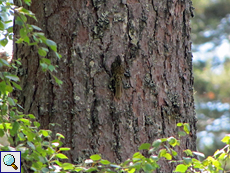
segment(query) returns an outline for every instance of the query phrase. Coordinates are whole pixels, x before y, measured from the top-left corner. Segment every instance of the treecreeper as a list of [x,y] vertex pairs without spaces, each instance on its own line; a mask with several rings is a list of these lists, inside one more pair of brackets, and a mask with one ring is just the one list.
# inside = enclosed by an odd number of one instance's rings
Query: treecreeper
[[116,99],[120,99],[122,95],[122,79],[124,75],[124,67],[122,63],[122,61],[119,55],[115,58],[115,60],[111,65],[112,81],[112,86],[114,90],[115,97]]

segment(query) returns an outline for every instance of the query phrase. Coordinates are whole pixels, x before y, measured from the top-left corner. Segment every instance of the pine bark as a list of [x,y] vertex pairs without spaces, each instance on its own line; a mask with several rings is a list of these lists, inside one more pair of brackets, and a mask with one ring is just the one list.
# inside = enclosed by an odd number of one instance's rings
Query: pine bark
[[[32,6],[28,7],[39,18],[37,23],[31,19],[27,20],[30,24],[34,24],[42,28],[48,38],[54,40],[58,46],[58,51],[64,57],[59,61],[51,51],[47,56],[53,64],[59,66],[56,76],[63,81],[63,85],[58,86],[50,74],[42,72],[39,62],[39,56],[35,47],[14,44],[14,58],[22,58],[22,65],[17,72],[21,79],[22,92],[17,95],[20,103],[24,108],[25,113],[31,113],[35,115],[44,128],[49,128],[66,136],[64,145],[70,147],[72,151],[67,154],[73,163],[79,163],[93,154],[100,153],[104,159],[119,163],[129,158],[134,154],[141,143],[152,142],[159,138],[173,136],[177,137],[178,129],[175,123],[186,122],[190,124],[191,134],[181,139],[181,145],[177,150],[180,159],[183,155],[183,150],[187,149],[196,150],[196,119],[194,109],[191,40],[190,36],[191,30],[189,21],[192,14],[191,0],[124,0],[118,1],[96,0],[33,0]],[[112,79],[111,65],[119,54],[125,72],[122,78],[122,93],[119,99],[115,98],[115,93]],[[158,171],[170,173],[176,166],[162,159],[161,167]],[[14,29],[15,35],[19,34],[19,29],[16,25]],[[60,124],[53,127],[48,123],[55,123]]]

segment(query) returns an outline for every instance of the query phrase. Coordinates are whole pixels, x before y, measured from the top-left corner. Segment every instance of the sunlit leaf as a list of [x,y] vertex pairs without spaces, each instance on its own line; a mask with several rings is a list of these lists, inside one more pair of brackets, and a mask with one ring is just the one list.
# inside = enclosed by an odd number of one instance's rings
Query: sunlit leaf
[[65,138],[62,134],[58,133],[55,135],[64,139]]
[[57,153],[59,154],[56,154],[56,158],[57,157],[61,159],[67,159],[69,158],[65,155],[61,153]]
[[230,144],[230,135],[228,135],[224,137],[221,141],[227,144]]
[[151,146],[151,144],[149,143],[145,143],[141,144],[141,146],[137,149],[140,150],[144,150],[144,149],[148,150]]
[[69,151],[71,149],[69,148],[61,148],[58,150],[63,151]]
[[101,158],[101,156],[97,154],[90,156],[90,160],[91,159],[95,161],[102,159]]
[[184,123],[184,130],[188,135],[190,131],[190,127],[188,123]]
[[179,164],[178,166],[177,164],[176,170],[173,172],[185,173],[188,167],[189,166],[187,166],[183,164]]

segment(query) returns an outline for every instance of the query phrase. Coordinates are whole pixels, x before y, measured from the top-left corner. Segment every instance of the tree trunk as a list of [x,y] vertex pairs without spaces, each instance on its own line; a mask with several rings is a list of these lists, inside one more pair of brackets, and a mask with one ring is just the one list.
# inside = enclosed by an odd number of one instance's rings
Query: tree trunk
[[[182,138],[181,147],[177,150],[180,158],[184,149],[196,150],[196,121],[194,109],[193,90],[192,61],[190,32],[191,32],[189,21],[192,14],[191,0],[173,0],[125,0],[117,1],[95,0],[45,0],[41,1],[33,0],[30,10],[35,13],[38,23],[31,19],[27,21],[42,28],[48,38],[53,40],[57,43],[59,52],[64,57],[59,61],[51,51],[46,58],[51,59],[54,64],[59,66],[56,76],[64,82],[59,87],[49,73],[44,73],[39,66],[39,58],[36,48],[14,44],[14,58],[22,58],[22,64],[18,74],[21,79],[22,92],[18,96],[20,104],[24,107],[25,113],[33,113],[37,117],[43,128],[49,128],[64,135],[65,139],[64,144],[73,150],[67,155],[73,163],[79,163],[93,154],[101,153],[104,159],[118,163],[125,160],[133,155],[141,143],[152,142],[157,139],[164,137],[177,136],[178,130],[175,123],[186,122],[190,124],[191,132],[189,136]],[[160,172],[172,172],[175,166],[163,160]],[[15,36],[19,32],[19,28],[15,26]],[[121,64],[117,63],[117,56],[120,56]],[[59,123],[54,128],[49,123]],[[120,91],[120,98],[116,96],[118,91]],[[115,72],[110,68],[114,68]]]

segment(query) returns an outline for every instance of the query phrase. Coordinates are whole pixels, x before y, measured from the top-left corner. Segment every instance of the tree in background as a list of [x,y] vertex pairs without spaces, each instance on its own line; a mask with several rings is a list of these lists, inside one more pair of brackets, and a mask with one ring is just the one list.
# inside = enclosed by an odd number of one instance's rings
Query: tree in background
[[[221,148],[224,144],[220,140],[225,134],[230,132],[229,123],[230,125],[230,116],[229,112],[230,94],[229,90],[230,86],[229,77],[230,74],[229,69],[229,54],[225,57],[218,57],[220,56],[217,52],[221,45],[228,45],[227,51],[229,51],[229,36],[230,16],[229,14],[230,0],[224,0],[213,1],[209,0],[203,1],[193,0],[196,15],[192,22],[192,39],[194,43],[193,47],[196,56],[198,60],[194,62],[194,74],[195,82],[194,86],[195,90],[196,110],[199,121],[198,122],[198,146],[199,150],[207,155],[212,155],[217,148]],[[206,48],[206,52],[203,55],[200,51]]]
[[[66,1],[50,0],[34,1],[28,9],[34,12],[37,17],[39,26],[45,33],[48,38],[54,40],[58,46],[58,50],[64,57],[57,61],[53,53],[46,54],[46,47],[38,50],[40,54],[51,60],[41,64],[51,63],[60,67],[56,75],[64,83],[59,87],[49,73],[44,73],[39,65],[39,57],[36,46],[29,47],[25,44],[14,44],[14,59],[21,58],[21,65],[18,69],[17,74],[21,80],[22,91],[15,94],[26,113],[33,113],[41,124],[42,128],[49,128],[66,136],[65,145],[71,148],[71,153],[67,154],[71,162],[79,163],[94,153],[101,153],[104,158],[119,163],[132,155],[140,144],[146,142],[151,142],[155,139],[163,137],[177,136],[178,129],[176,125],[179,122],[186,122],[190,124],[191,132],[189,136],[181,139],[181,146],[177,149],[178,157],[182,157],[183,150],[187,149],[196,150],[196,120],[194,111],[193,90],[192,61],[189,20],[192,14],[191,1],[168,1],[157,0],[152,2],[129,0],[116,1],[82,0],[70,0]],[[174,165],[162,160],[161,172],[172,172]],[[23,34],[23,30],[15,24],[14,31],[15,36]],[[32,18],[27,23],[36,24]],[[19,0],[15,0],[15,3],[20,5]],[[53,127],[51,123],[59,124]],[[52,41],[47,44],[52,45]],[[34,38],[30,38],[32,42]]]

